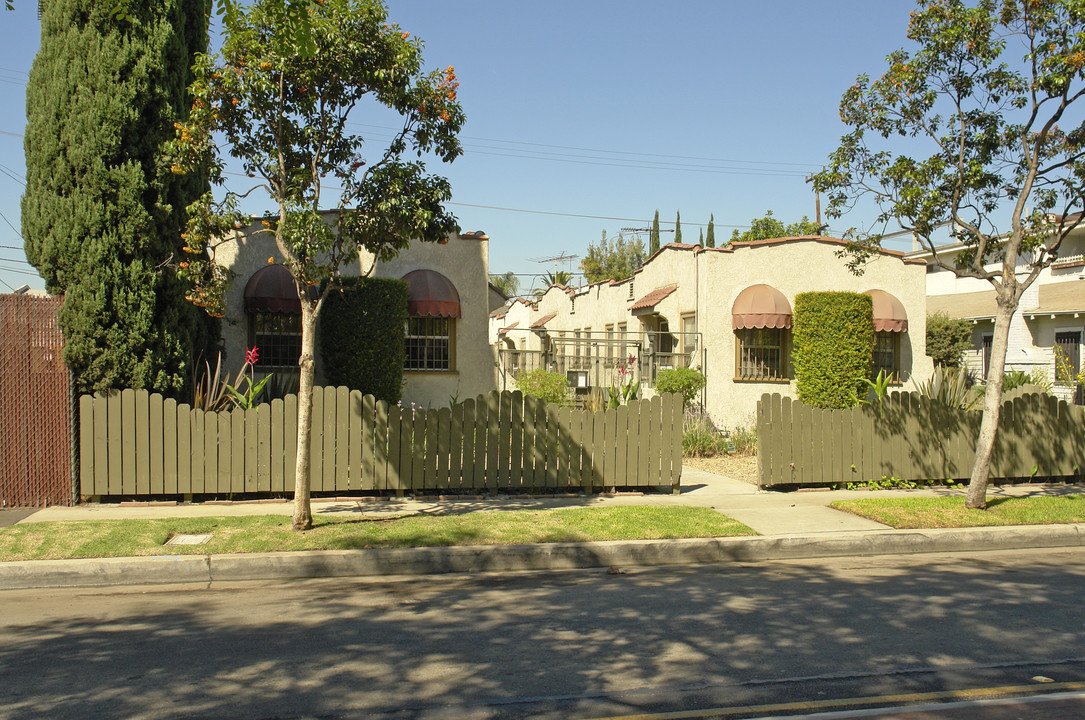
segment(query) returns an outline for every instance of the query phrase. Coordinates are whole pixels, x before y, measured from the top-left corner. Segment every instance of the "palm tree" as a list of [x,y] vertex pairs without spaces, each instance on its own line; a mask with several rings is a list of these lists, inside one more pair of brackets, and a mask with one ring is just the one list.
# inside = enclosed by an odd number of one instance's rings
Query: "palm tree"
[[552,285],[557,285],[568,286],[572,283],[573,277],[571,273],[567,271],[556,271],[552,272],[547,272],[542,278],[543,286],[533,292],[536,299],[541,298]]
[[571,273],[567,271],[557,271],[555,272],[547,272],[543,279],[547,287],[554,285],[559,285],[568,286],[572,283],[573,277]]
[[512,297],[516,295],[519,289],[519,280],[512,271],[501,274],[490,274],[489,279],[490,283],[501,292],[508,297]]

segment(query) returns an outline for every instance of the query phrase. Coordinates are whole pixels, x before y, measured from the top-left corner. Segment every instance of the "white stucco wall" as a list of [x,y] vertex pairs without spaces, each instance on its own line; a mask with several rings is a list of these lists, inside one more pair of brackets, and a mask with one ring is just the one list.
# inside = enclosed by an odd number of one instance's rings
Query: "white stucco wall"
[[[919,261],[906,262],[899,254],[879,254],[866,267],[863,276],[853,275],[835,254],[841,247],[840,240],[799,238],[733,246],[733,250],[700,248],[692,245],[666,245],[627,281],[592,285],[571,295],[558,288],[551,288],[534,307],[515,302],[502,317],[491,318],[491,342],[497,342],[499,329],[515,324],[524,329],[552,312],[558,314],[545,325],[551,334],[589,328],[595,333],[624,322],[631,334],[654,328],[656,316],[635,316],[628,307],[653,291],[677,284],[677,289],[658,302],[651,310],[668,321],[670,333],[680,333],[682,316],[693,312],[705,352],[706,408],[715,422],[724,428],[752,425],[757,402],[764,392],[794,395],[794,382],[754,382],[735,380],[735,335],[732,329],[731,309],[739,293],[750,285],[767,284],[782,292],[793,306],[795,294],[810,291],[845,290],[860,292],[876,288],[892,294],[904,305],[910,325],[901,342],[901,367],[905,390],[928,378],[934,367],[925,353],[926,306],[925,281],[926,265]],[[539,349],[537,334],[528,332],[528,349]],[[506,334],[518,344],[520,335],[514,330]]]
[[[378,263],[373,274],[379,277],[400,278],[415,269],[427,269],[439,272],[450,280],[459,294],[462,316],[455,323],[454,368],[447,372],[406,372],[404,378],[403,401],[425,407],[448,405],[450,396],[464,398],[493,390],[496,386],[496,367],[494,351],[487,339],[487,318],[489,309],[488,256],[488,239],[484,236],[461,236],[453,233],[446,244],[412,241],[394,260]],[[271,235],[262,233],[220,245],[215,260],[235,274],[225,298],[227,311],[222,323],[223,369],[234,375],[242,365],[246,348],[251,343],[247,318],[244,311],[244,292],[247,281],[272,258],[277,264],[283,261]],[[343,276],[353,277],[369,270],[374,258],[367,254],[357,262],[351,263],[341,269]],[[318,340],[316,354],[316,384],[324,383],[323,366]]]

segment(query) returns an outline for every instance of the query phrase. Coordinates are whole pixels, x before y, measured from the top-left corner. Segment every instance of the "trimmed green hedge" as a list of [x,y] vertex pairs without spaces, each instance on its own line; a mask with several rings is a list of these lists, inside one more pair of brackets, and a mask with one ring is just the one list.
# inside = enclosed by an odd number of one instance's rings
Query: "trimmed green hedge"
[[799,398],[805,404],[825,408],[846,408],[856,406],[866,395],[868,378],[872,367],[874,338],[871,296],[847,292],[807,292],[796,295],[793,319],[793,360]]
[[406,352],[405,347],[405,326],[407,319],[408,285],[403,280],[386,278],[343,278],[343,290],[330,293],[321,312],[319,333],[324,374],[327,384],[334,386],[343,385],[392,404],[401,399]]
[[569,394],[570,390],[567,376],[557,372],[549,371],[543,368],[538,368],[531,371],[517,375],[514,382],[517,388],[525,395],[532,395],[549,403],[563,406],[569,404]]
[[936,365],[948,367],[960,367],[965,352],[972,348],[972,325],[968,320],[948,317],[945,313],[935,313],[927,317],[926,330],[926,354],[933,359]]
[[666,392],[682,395],[684,407],[688,405],[706,385],[706,378],[699,370],[688,368],[663,369],[658,373],[655,384],[656,390],[661,393]]

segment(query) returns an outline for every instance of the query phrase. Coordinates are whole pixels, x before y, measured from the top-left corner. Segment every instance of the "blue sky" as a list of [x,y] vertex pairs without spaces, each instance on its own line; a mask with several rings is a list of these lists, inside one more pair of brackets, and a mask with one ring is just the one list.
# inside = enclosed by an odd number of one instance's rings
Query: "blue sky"
[[[838,116],[839,97],[859,73],[881,74],[887,53],[903,45],[910,3],[902,0],[737,1],[553,0],[544,3],[502,0],[392,0],[388,17],[424,42],[427,68],[456,67],[467,122],[461,135],[466,153],[452,164],[431,166],[452,180],[454,212],[464,230],[485,230],[490,237],[490,271],[520,273],[525,291],[533,274],[555,269],[555,264],[536,261],[561,254],[582,256],[604,229],[612,237],[622,228],[647,226],[657,208],[666,230],[681,211],[684,242],[696,242],[699,228],[714,214],[718,240],[769,210],[786,222],[814,213],[814,195],[804,176],[820,168],[845,130]],[[34,1],[16,0],[16,11],[0,14],[0,219],[0,292],[23,284],[44,287],[21,252],[19,211],[25,169],[22,135],[25,124],[25,83],[41,35]],[[356,114],[357,130],[377,136],[389,133],[387,116]],[[831,225],[836,234],[870,219],[854,213]],[[907,244],[888,242],[886,246],[907,250]]]

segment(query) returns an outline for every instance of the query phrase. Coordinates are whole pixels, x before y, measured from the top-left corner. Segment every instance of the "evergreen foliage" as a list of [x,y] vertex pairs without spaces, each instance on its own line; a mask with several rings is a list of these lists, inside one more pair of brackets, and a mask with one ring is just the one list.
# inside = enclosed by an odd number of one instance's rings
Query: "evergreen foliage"
[[818,407],[842,409],[856,406],[867,393],[867,379],[871,373],[874,340],[872,302],[870,295],[848,292],[807,292],[796,295],[793,319],[793,361],[799,398],[804,403]]
[[217,336],[217,325],[185,300],[185,289],[163,265],[182,256],[185,209],[207,186],[207,174],[173,175],[162,149],[175,136],[174,123],[185,118],[189,105],[187,87],[195,54],[206,50],[210,0],[156,0],[134,5],[123,18],[112,12],[112,4],[85,0],[53,0],[41,4],[42,41],[28,80],[25,142],[27,181],[22,203],[22,229],[28,261],[38,269],[50,292],[65,296],[59,319],[66,338],[64,357],[73,373],[77,393],[132,386],[177,396],[187,383],[193,358]]
[[682,235],[680,219],[680,210],[676,214],[675,233],[673,243],[682,243]]
[[405,344],[405,325],[407,321],[408,285],[400,279],[370,278],[342,278],[342,291],[333,291],[328,294],[319,324],[319,334],[325,378],[330,386],[342,385],[391,403],[400,401],[406,357]]
[[620,233],[615,239],[609,241],[604,230],[599,245],[589,244],[587,254],[580,264],[587,282],[592,283],[609,279],[620,280],[631,277],[634,271],[642,265],[646,258],[643,243],[635,237],[628,239]]
[[714,219],[714,215],[710,214],[710,221],[708,225],[706,238],[705,241],[705,247],[710,248],[715,248]]
[[659,211],[658,208],[655,212],[650,234],[649,255],[651,255],[658,251],[660,247],[660,234]]
[[797,222],[786,224],[774,217],[770,209],[763,218],[756,218],[751,220],[751,228],[745,232],[733,231],[731,239],[732,242],[747,242],[774,238],[813,235],[819,235],[819,228],[816,222],[812,221],[805,215]]
[[514,272],[510,271],[500,274],[490,274],[489,279],[490,283],[508,297],[513,297],[518,293],[520,285],[519,279]]
[[706,378],[699,370],[691,368],[673,368],[659,371],[654,385],[658,393],[673,393],[682,396],[684,406],[688,406],[696,396],[706,385]]
[[944,313],[937,313],[927,317],[926,332],[926,354],[933,359],[936,365],[944,367],[960,367],[964,352],[972,348],[972,326],[967,320],[949,317]]
[[515,379],[515,386],[525,395],[530,395],[555,405],[568,405],[570,400],[570,390],[567,376],[561,373],[547,370],[542,367],[519,375]]

